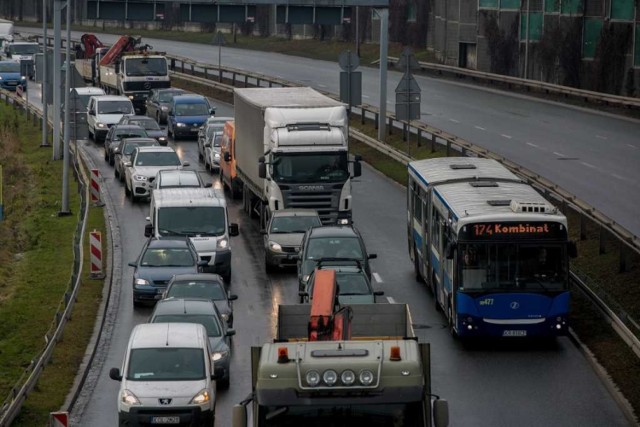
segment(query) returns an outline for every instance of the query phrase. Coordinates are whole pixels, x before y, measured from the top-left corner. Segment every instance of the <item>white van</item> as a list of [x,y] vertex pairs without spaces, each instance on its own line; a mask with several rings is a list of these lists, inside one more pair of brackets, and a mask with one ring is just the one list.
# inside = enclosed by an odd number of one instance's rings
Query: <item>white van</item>
[[92,96],[89,100],[87,108],[87,122],[89,137],[96,142],[104,141],[109,129],[112,125],[117,124],[124,115],[134,115],[135,111],[131,100],[125,96],[102,95],[98,96]]
[[213,426],[215,417],[216,389],[215,380],[221,377],[222,372],[219,368],[214,371],[213,359],[206,329],[202,324],[192,323],[156,323],[137,325],[131,333],[121,369],[112,367],[109,374],[111,379],[121,382],[117,400],[119,421],[119,425],[151,425],[160,424]]
[[238,224],[229,222],[226,200],[222,189],[206,188],[184,188],[170,188],[154,190],[151,195],[150,212],[145,229],[145,236],[159,238],[175,238],[175,236],[189,236],[202,260],[206,260],[208,264],[203,271],[221,274],[226,283],[230,283],[231,275],[231,253],[230,236],[239,235]]

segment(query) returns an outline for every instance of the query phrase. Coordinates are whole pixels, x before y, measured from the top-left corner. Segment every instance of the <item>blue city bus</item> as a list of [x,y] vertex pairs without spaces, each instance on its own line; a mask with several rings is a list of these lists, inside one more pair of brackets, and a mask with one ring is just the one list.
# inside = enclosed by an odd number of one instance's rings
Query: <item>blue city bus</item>
[[495,160],[460,157],[412,161],[408,166],[408,240],[410,257],[413,261],[416,277],[430,286],[436,300],[436,308],[445,312],[452,335],[462,337],[553,337],[566,334],[568,326],[569,302],[569,256],[575,256],[575,244],[568,239],[567,218],[530,186]]

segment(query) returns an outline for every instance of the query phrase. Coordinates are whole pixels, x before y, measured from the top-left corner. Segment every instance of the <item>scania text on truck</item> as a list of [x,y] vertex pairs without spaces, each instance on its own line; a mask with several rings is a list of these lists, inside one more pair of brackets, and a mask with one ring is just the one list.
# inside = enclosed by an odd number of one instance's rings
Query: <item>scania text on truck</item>
[[445,427],[448,423],[448,403],[431,393],[430,362],[430,344],[418,342],[412,327],[408,306],[404,304],[366,304],[352,305],[346,316],[337,317],[346,307],[320,320],[315,305],[279,305],[276,340],[261,347],[252,347],[252,393],[232,410],[232,427],[248,427],[248,407],[251,402],[252,427],[284,427],[297,426],[314,427],[337,426],[343,427],[364,426]]
[[[289,87],[285,88],[249,88],[235,89],[234,96],[236,143],[236,165],[237,177],[242,183],[244,210],[258,216],[264,229],[272,211],[288,208],[316,209],[324,224],[347,223],[351,220],[351,178],[361,175],[360,156],[349,159],[348,148],[348,117],[345,105],[308,87]],[[349,169],[349,163],[353,163],[353,176]]]

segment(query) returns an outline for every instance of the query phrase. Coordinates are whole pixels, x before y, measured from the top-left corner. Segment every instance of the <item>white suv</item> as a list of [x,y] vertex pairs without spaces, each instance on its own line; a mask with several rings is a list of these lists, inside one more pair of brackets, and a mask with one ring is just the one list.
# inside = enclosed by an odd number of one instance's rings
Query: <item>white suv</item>
[[221,376],[222,372],[219,367],[214,371],[212,352],[205,327],[197,323],[150,323],[137,325],[132,331],[121,368],[112,368],[109,374],[110,378],[121,383],[118,395],[118,407],[119,425],[153,425],[160,424],[213,426],[215,418],[216,388],[215,380]]
[[134,203],[138,198],[149,197],[151,193],[153,185],[152,185],[158,171],[168,169],[180,169],[184,166],[189,166],[189,162],[182,162],[176,152],[172,147],[162,146],[141,146],[135,148],[128,160],[123,163],[125,170],[125,194],[130,197]]
[[127,97],[123,96],[103,95],[92,96],[89,101],[87,108],[87,122],[89,137],[97,142],[101,141],[104,142],[106,136],[109,129],[112,125],[117,124],[124,115],[134,115],[135,111],[131,100]]

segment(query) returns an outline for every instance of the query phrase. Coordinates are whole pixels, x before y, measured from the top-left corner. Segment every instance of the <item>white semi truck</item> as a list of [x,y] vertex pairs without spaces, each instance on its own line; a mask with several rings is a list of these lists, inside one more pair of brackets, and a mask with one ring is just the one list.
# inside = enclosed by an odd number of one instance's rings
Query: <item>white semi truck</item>
[[360,157],[356,156],[350,159],[348,152],[348,118],[346,105],[307,87],[292,87],[288,88],[249,88],[235,89],[234,98],[236,141],[235,151],[237,176],[242,181],[244,210],[259,217],[263,229],[273,211],[288,208],[306,208],[317,210],[323,224],[350,223],[352,205],[351,194],[351,178],[361,175]]

